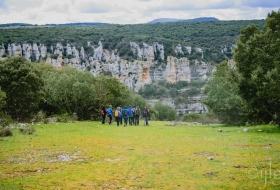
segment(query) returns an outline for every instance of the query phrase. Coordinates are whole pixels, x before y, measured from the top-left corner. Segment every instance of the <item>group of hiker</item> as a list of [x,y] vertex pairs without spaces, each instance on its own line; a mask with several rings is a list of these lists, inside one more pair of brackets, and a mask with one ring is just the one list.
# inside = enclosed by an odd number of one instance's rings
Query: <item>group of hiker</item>
[[117,126],[122,125],[124,122],[124,126],[125,128],[128,124],[131,125],[135,125],[135,126],[139,125],[140,116],[142,116],[144,119],[144,125],[148,126],[149,125],[148,122],[150,115],[150,111],[148,107],[146,105],[143,111],[143,113],[141,113],[140,107],[137,105],[133,107],[131,106],[126,107],[126,106],[122,108],[121,104],[120,106],[119,106],[114,110],[111,105],[106,109],[107,108],[103,107],[102,108],[100,112],[100,115],[102,119],[102,124],[105,124],[106,116],[107,116],[109,121],[108,122],[110,125],[113,121],[113,117],[114,117],[117,124]]

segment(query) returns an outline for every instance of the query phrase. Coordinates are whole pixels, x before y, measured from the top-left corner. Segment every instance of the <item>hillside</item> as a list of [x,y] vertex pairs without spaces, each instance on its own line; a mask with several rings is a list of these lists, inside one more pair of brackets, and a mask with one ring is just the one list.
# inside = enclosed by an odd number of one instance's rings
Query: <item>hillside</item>
[[[125,45],[131,42],[152,44],[154,41],[164,45],[165,55],[165,60],[169,54],[170,55],[180,58],[187,54],[189,60],[201,58],[201,53],[192,52],[189,56],[186,48],[181,49],[184,54],[174,52],[175,47],[179,44],[183,47],[188,46],[195,48],[200,48],[204,51],[203,56],[203,60],[213,63],[218,63],[232,56],[231,49],[238,39],[241,29],[245,27],[249,24],[255,24],[257,27],[262,28],[265,20],[245,20],[241,21],[224,21],[202,22],[186,22],[164,23],[148,24],[126,25],[119,25],[115,24],[96,27],[67,27],[63,26],[57,27],[41,27],[5,29],[1,30],[0,37],[0,43],[7,47],[8,43],[17,43],[21,44],[25,42],[30,43],[44,44],[48,48],[48,52],[50,52],[50,47],[60,43],[65,46],[68,44],[75,46],[77,48],[84,47],[87,54],[93,50],[87,47],[87,42],[89,41],[96,46],[101,38],[105,49],[112,50],[117,49],[121,57],[125,59],[134,58],[127,49]],[[222,54],[222,50],[226,50],[226,52]]]
[[189,19],[184,19],[168,18],[161,18],[153,20],[147,23],[150,23],[148,24],[160,23],[175,22],[200,22],[215,21],[219,21],[219,19],[212,17],[203,17],[199,18]]
[[[29,28],[24,27],[5,29],[1,29],[0,38],[0,58],[3,59],[8,56],[23,56],[28,60],[35,62],[43,60],[58,67],[65,65],[70,65],[81,70],[87,70],[96,76],[101,74],[113,76],[130,88],[139,93],[146,98],[149,99],[151,104],[156,101],[161,100],[171,107],[176,108],[178,113],[190,113],[194,112],[205,113],[206,107],[199,102],[203,96],[202,90],[204,82],[210,75],[217,64],[232,57],[232,51],[236,43],[239,38],[240,30],[250,24],[255,24],[258,28],[262,28],[264,24],[264,20],[245,20],[241,21],[220,21],[198,22],[179,22],[148,24],[128,25],[119,25],[113,24],[109,25],[72,27],[68,26],[44,27],[36,26]],[[168,84],[182,82],[181,84],[173,86]],[[202,81],[197,83],[194,81]]]

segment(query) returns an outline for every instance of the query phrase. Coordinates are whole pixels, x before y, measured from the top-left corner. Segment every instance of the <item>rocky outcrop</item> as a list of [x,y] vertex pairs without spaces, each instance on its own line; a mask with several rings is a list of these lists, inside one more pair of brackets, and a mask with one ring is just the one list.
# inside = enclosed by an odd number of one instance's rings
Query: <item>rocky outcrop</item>
[[62,44],[58,43],[57,42],[55,49],[53,50],[53,54],[56,55],[57,54],[61,56],[62,56],[63,50],[64,50]]
[[190,46],[185,46],[186,49],[189,54],[193,53],[192,52],[192,47]]
[[175,52],[176,54],[181,53],[179,54],[184,54],[184,51],[183,53],[182,48],[180,44],[178,44],[175,48]]
[[178,59],[174,57],[170,56],[168,56],[167,59],[167,64],[164,77],[165,78],[167,82],[174,83],[178,82],[179,81],[186,81],[190,82],[191,78],[191,71],[189,65],[189,60],[186,58],[182,58]]
[[21,45],[15,44],[10,44],[12,45],[8,44],[8,48],[7,51],[9,56],[22,56],[22,49]]
[[138,58],[147,59],[149,61],[153,61],[154,59],[155,52],[158,50],[163,58],[164,59],[164,51],[162,46],[157,43],[154,43],[153,46],[151,46],[145,43],[142,44],[143,47],[141,49],[138,44],[134,42],[130,42],[131,49],[135,56],[136,54]]
[[208,111],[207,107],[203,104],[202,105],[201,101],[203,97],[199,96],[194,98],[195,100],[196,101],[192,100],[188,103],[180,103],[179,105],[175,105],[174,103],[174,99],[169,98],[153,99],[148,100],[148,103],[153,106],[158,102],[160,102],[165,105],[169,106],[171,108],[175,109],[179,115],[194,113],[198,113],[203,114],[207,112]]
[[159,56],[163,61],[164,59],[164,55],[165,57],[164,52],[164,48],[163,44],[159,44],[158,42],[154,42],[153,45],[154,54],[156,55],[158,51],[159,52]]
[[1,45],[0,46],[0,57],[2,57],[5,53],[5,48],[3,44]]
[[93,59],[100,61],[101,61],[103,53],[103,46],[100,40],[98,44],[99,46],[98,47],[94,49],[94,52]]
[[[16,44],[8,44],[5,50],[4,45],[0,46],[0,52],[1,58],[5,53],[11,56],[24,56],[26,60],[33,61],[39,61],[46,58],[46,62],[50,63],[57,67],[61,67],[65,65],[69,65],[81,70],[89,70],[93,75],[97,76],[101,74],[109,75],[118,78],[123,83],[136,92],[146,84],[152,83],[152,81],[165,80],[172,83],[175,83],[179,81],[188,81],[200,79],[207,80],[207,73],[211,72],[211,68],[205,63],[195,63],[195,67],[190,67],[190,62],[187,57],[184,57],[179,59],[171,56],[167,56],[167,60],[163,60],[165,59],[164,45],[157,42],[155,42],[151,45],[144,43],[140,46],[134,42],[130,42],[130,46],[132,51],[137,58],[137,60],[131,61],[124,60],[119,57],[117,50],[112,50],[110,51],[103,48],[101,39],[96,47],[89,42],[87,43],[89,52],[85,52],[83,47],[77,48],[68,44],[64,46],[60,43],[50,47],[49,51],[47,51],[47,47],[42,44],[35,44],[23,43],[22,45]],[[184,53],[180,44],[178,44],[174,51],[178,53]],[[196,47],[196,51],[203,53],[202,49]],[[158,64],[159,58],[166,62]],[[189,54],[191,51],[191,47],[186,47]],[[156,55],[157,60],[154,59]]]

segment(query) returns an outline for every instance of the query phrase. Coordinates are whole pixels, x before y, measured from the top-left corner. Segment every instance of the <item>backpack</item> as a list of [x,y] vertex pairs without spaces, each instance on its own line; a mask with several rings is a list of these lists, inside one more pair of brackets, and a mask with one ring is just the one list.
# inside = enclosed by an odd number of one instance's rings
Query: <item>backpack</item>
[[101,116],[104,116],[105,115],[104,110],[101,110],[100,113]]
[[123,111],[124,116],[127,116],[128,115],[128,111],[129,110],[125,109]]
[[134,111],[134,115],[138,116],[139,114],[140,116],[140,112],[139,108],[136,108]]
[[145,109],[144,111],[144,115],[143,113],[144,117],[148,117],[150,114],[150,110],[149,109]]
[[116,117],[120,116],[119,115],[119,111],[117,110],[115,110],[114,115]]
[[146,117],[148,116],[147,110],[144,110],[143,116]]
[[107,109],[106,113],[107,111],[107,115],[112,115],[112,110],[111,109]]

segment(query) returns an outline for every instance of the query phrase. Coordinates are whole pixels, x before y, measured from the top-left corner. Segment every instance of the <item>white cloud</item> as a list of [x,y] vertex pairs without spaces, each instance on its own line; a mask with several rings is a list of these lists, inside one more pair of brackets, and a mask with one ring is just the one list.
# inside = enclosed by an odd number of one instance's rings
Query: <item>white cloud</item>
[[43,0],[5,0],[6,4],[6,7],[7,5],[8,9],[12,9],[11,8],[15,10],[19,11],[23,10],[27,8],[39,7],[43,2]]
[[264,19],[271,10],[278,11],[280,3],[278,0],[268,0],[264,1],[258,0],[191,0],[135,0],[120,0],[116,1],[106,0],[25,0],[0,0],[0,23],[4,23],[21,22],[35,24],[58,23],[81,22],[100,22],[125,24],[144,23],[157,18],[169,18],[188,19],[200,17],[215,17],[222,20],[235,20],[258,19]]
[[66,0],[62,1],[60,0],[56,2],[54,1],[49,1],[45,0],[40,8],[42,11],[43,12],[49,12],[62,13],[66,13],[70,12],[72,4],[71,5],[71,1],[64,1]]
[[76,2],[75,6],[80,12],[85,13],[101,13],[108,12],[113,9],[112,8],[111,4],[108,3],[103,1],[100,2],[88,0],[81,0]]

